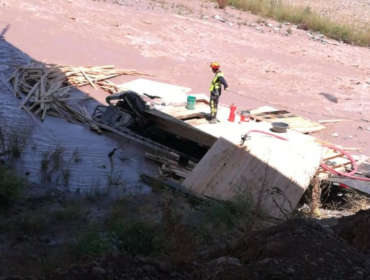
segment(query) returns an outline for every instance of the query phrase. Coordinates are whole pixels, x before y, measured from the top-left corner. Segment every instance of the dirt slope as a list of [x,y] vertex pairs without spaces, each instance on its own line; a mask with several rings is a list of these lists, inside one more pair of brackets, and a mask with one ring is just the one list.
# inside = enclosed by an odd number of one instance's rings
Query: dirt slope
[[[221,64],[232,91],[222,96],[221,101],[226,104],[236,103],[240,109],[266,105],[283,108],[315,120],[346,118],[354,121],[327,124],[328,129],[316,135],[324,140],[350,147],[362,147],[365,154],[370,155],[370,99],[369,95],[370,83],[369,49],[347,45],[305,32],[292,27],[292,34],[287,33],[289,25],[281,25],[271,20],[258,24],[258,17],[229,8],[220,11],[213,3],[205,1],[153,1],[149,0],[108,2],[84,0],[80,1],[46,0],[42,1],[32,0],[21,3],[15,0],[0,0],[1,29],[10,25],[4,35],[5,40],[35,59],[52,63],[79,65],[95,65],[112,64],[124,68],[133,68],[156,75],[156,80],[192,88],[192,92],[207,92],[212,74],[208,67],[211,60],[218,60]],[[359,5],[346,5],[357,10],[364,10],[366,0]],[[133,78],[122,77],[114,81],[120,83]],[[91,94],[102,94],[88,88]],[[343,7],[343,1],[338,1],[338,7]],[[333,138],[332,133],[339,133]],[[316,0],[314,7],[319,6]]]

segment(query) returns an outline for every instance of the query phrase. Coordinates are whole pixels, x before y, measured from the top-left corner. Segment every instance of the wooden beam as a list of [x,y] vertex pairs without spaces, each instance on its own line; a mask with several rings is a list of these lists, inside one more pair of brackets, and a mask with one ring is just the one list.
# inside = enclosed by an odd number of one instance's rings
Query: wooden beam
[[164,131],[185,139],[190,140],[206,147],[210,147],[217,141],[216,137],[207,133],[184,122],[173,117],[158,110],[152,109],[145,112],[146,116],[151,122],[152,120],[156,127]]
[[22,108],[34,93],[39,85],[40,83],[40,81],[38,81],[28,93],[26,97],[24,99],[19,107],[20,108]]
[[96,91],[97,89],[97,88],[93,83],[86,73],[85,74],[84,70],[82,70],[81,66],[80,69],[82,73],[90,84]]

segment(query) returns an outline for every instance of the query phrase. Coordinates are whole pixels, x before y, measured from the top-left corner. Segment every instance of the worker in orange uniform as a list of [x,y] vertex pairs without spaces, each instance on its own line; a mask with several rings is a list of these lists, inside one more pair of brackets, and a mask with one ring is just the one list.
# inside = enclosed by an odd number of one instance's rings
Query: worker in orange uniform
[[217,111],[219,99],[222,91],[221,87],[223,84],[224,90],[227,90],[228,86],[223,73],[220,69],[220,64],[217,62],[212,62],[210,66],[214,74],[215,74],[210,86],[210,112],[211,110],[210,117],[210,123],[213,124],[217,123]]

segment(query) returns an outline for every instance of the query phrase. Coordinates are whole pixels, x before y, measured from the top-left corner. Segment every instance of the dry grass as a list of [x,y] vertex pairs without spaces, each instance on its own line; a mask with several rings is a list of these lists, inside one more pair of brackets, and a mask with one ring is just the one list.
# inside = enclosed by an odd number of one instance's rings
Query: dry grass
[[[347,3],[343,0],[331,1],[327,2],[321,1],[307,1],[303,0],[299,1],[285,0],[267,0],[263,1],[259,0],[230,0],[229,4],[241,10],[248,11],[259,16],[273,18],[281,22],[288,22],[305,27],[303,29],[321,33],[330,38],[347,43],[363,46],[370,46],[370,17],[366,14],[369,4],[364,1],[360,2],[356,5],[353,3]],[[347,9],[341,9],[344,5]]]
[[317,12],[320,16],[331,19],[331,20],[345,23],[349,25],[357,25],[360,27],[366,27],[370,22],[370,16],[369,12],[370,2],[367,0],[358,0],[354,1],[348,0],[283,0],[284,3],[300,7],[305,7],[309,6],[313,11]]

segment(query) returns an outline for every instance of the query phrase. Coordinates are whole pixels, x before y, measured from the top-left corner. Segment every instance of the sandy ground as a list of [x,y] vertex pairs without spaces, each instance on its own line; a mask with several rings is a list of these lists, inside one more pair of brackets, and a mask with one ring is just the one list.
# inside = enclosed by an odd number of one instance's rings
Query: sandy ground
[[[73,65],[102,65],[113,64],[119,68],[130,68],[156,75],[155,80],[192,88],[192,93],[207,93],[212,74],[208,64],[214,60],[220,61],[231,91],[222,95],[221,102],[227,105],[234,103],[241,109],[267,105],[287,110],[313,120],[323,120],[345,118],[350,121],[326,124],[327,129],[314,135],[324,140],[347,147],[362,148],[363,153],[370,156],[370,82],[369,49],[344,44],[324,38],[316,37],[288,25],[281,25],[271,20],[261,24],[256,23],[259,17],[230,8],[221,10],[206,1],[157,1],[146,0],[138,1],[118,1],[114,3],[86,0],[52,0],[19,2],[15,0],[0,0],[1,29],[8,27],[4,34],[4,39],[31,58],[46,62]],[[137,78],[125,76],[115,79],[116,83],[126,82]],[[322,93],[326,93],[338,98],[336,103],[326,98]],[[104,95],[91,88],[85,90],[95,96]],[[293,29],[291,36],[286,32],[289,28]]]

